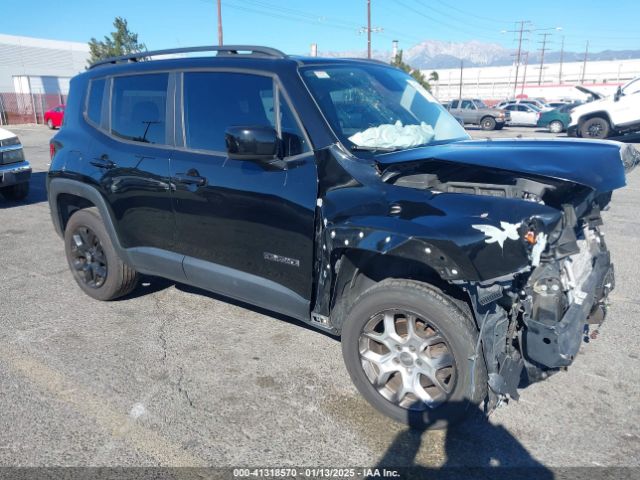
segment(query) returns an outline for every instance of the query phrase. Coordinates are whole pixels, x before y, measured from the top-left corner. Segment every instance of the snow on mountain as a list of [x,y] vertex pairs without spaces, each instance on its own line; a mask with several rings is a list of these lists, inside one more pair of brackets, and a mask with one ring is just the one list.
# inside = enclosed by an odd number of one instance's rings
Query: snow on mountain
[[[481,66],[499,66],[512,64],[514,60],[514,49],[508,49],[496,43],[487,43],[474,40],[466,42],[447,42],[435,40],[426,40],[418,44],[405,49],[403,55],[405,61],[415,68],[426,69],[454,68],[460,66],[460,60],[463,60],[466,67]],[[634,50],[614,51],[609,50],[605,51],[589,53],[589,60],[607,60],[640,58],[640,50]],[[361,58],[366,56],[366,50],[353,50],[351,51],[327,52],[320,53],[321,56],[330,57],[346,57]],[[391,60],[391,51],[375,50],[372,53],[373,58],[387,62]],[[583,53],[566,51],[564,55],[564,61],[580,61],[583,57]],[[545,58],[549,62],[559,61],[559,52],[548,52]],[[536,52],[530,52],[529,59],[530,63],[540,62]]]

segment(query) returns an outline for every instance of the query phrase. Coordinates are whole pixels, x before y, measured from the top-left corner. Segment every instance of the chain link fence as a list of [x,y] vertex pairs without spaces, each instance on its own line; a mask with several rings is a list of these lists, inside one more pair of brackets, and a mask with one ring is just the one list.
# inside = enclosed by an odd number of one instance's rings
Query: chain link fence
[[59,93],[50,94],[44,93],[29,93],[29,94],[9,92],[0,92],[0,126],[4,125],[21,124],[27,123],[44,124],[44,114],[49,110],[59,105],[66,103],[66,95]]

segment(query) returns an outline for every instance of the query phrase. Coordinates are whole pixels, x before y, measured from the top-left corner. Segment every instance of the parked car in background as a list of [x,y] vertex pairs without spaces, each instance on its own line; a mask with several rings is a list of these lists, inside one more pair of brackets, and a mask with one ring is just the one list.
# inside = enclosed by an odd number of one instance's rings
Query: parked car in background
[[7,130],[0,128],[0,193],[6,198],[12,200],[19,200],[23,199],[28,195],[29,189],[29,183],[32,170],[28,161],[25,160],[23,148],[19,138],[13,133]]
[[574,103],[572,104],[564,104],[558,108],[543,112],[542,111],[537,123],[537,126],[543,128],[548,128],[551,133],[560,133],[566,130],[570,121],[570,111],[581,103]]
[[47,125],[50,129],[58,128],[62,125],[64,116],[65,105],[59,105],[45,112],[44,116],[44,120]]
[[505,108],[506,105],[515,104],[520,104],[531,105],[535,107],[540,111],[550,110],[553,108],[548,105],[542,101],[537,99],[516,99],[514,100],[510,100],[504,101],[498,104],[495,108]]
[[[603,98],[578,106],[572,110],[570,124],[568,128],[568,135],[586,138],[603,139],[615,134],[621,134],[631,132],[640,131],[640,77],[637,77],[618,89],[614,95]],[[582,87],[583,92],[598,95]]]
[[548,106],[554,108],[554,109],[562,107],[570,103],[571,102],[563,101],[558,101],[554,102],[551,102],[547,103]]
[[538,108],[531,104],[521,103],[508,103],[503,108],[510,113],[510,118],[509,125],[530,126],[536,126],[542,112]]
[[503,128],[505,124],[509,119],[508,113],[501,109],[490,108],[483,103],[481,99],[474,99],[465,98],[453,100],[449,102],[448,109],[453,116],[457,119],[461,119],[465,125],[469,124],[478,125],[484,130],[499,130]]

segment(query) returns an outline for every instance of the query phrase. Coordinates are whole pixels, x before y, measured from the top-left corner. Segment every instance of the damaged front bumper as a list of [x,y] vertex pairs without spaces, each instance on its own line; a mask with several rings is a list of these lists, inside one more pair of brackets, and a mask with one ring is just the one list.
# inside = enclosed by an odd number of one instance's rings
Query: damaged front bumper
[[599,324],[604,320],[603,313],[607,311],[605,302],[608,294],[614,287],[614,271],[609,252],[605,250],[594,254],[592,268],[590,272],[580,285],[573,289],[573,300],[559,322],[555,323],[540,321],[529,316],[524,316],[524,322],[526,326],[523,337],[524,352],[527,359],[547,368],[556,368],[568,366],[572,362],[580,347],[583,337],[584,328],[592,312],[599,312],[598,319]]

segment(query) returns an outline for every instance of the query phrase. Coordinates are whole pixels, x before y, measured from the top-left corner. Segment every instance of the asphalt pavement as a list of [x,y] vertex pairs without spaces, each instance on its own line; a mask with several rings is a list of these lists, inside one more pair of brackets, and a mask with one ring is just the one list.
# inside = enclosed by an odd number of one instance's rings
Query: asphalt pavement
[[[11,127],[21,138],[34,169],[31,194],[25,202],[14,203],[0,199],[0,457],[0,466],[308,466],[374,466],[380,464],[438,466],[640,466],[640,336],[638,332],[640,275],[638,248],[640,237],[640,171],[631,174],[628,187],[615,193],[610,210],[604,214],[606,238],[616,264],[617,282],[609,317],[597,339],[585,345],[572,367],[522,391],[520,400],[498,409],[487,422],[478,419],[448,432],[412,432],[377,413],[363,400],[352,385],[342,361],[339,341],[292,320],[192,288],[151,277],[127,298],[104,304],[81,293],[68,270],[61,241],[52,228],[44,184],[49,158],[48,141],[52,133],[42,126]],[[510,128],[495,133],[470,129],[473,136],[552,136],[534,129]]]

